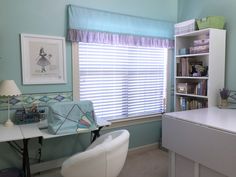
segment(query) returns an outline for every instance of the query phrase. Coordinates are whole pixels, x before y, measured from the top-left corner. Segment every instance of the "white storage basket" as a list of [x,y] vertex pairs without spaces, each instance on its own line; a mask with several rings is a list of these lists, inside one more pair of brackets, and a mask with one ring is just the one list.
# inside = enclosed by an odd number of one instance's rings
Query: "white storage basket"
[[191,32],[196,30],[196,20],[194,19],[190,20],[189,20],[179,23],[175,24],[175,35],[186,33]]

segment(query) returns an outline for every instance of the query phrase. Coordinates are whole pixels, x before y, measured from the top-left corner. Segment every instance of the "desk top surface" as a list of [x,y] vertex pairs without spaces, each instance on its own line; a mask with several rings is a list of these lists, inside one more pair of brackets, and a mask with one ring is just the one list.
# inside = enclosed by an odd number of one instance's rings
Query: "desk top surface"
[[11,141],[19,140],[23,139],[23,138],[20,127],[16,125],[15,125],[11,127],[5,127],[4,125],[0,124],[0,142],[4,142]]
[[236,134],[236,109],[221,109],[216,107],[212,107],[210,108],[199,109],[193,110],[176,112],[168,113],[165,114],[164,117],[166,116],[194,123],[213,128],[225,131]]
[[39,129],[37,122],[32,124],[20,125],[21,131],[22,131],[22,135],[23,135],[25,139],[33,138],[42,137],[45,139],[49,139],[59,137],[65,136],[79,134],[75,132],[76,133],[60,134],[51,134],[49,133],[47,128]]
[[[41,123],[30,123],[32,124],[15,125],[12,127],[4,127],[4,125],[0,124],[0,142],[4,142],[18,140],[33,138],[42,137],[45,139],[53,138],[70,135],[76,134],[77,133],[66,134],[62,134],[56,135],[50,134],[47,130],[47,128],[41,129],[39,128]],[[111,124],[110,122],[98,119],[97,122],[98,126],[102,127],[103,126],[108,126]]]
[[[39,123],[35,123],[20,125],[19,126],[22,132],[23,137],[26,139],[32,138],[43,137],[45,139],[55,138],[58,137],[70,135],[76,134],[78,133],[61,134],[56,135],[52,134],[49,133],[47,127],[44,126],[44,128],[39,128],[41,123],[41,122]],[[97,123],[99,127],[107,126],[111,125],[111,123],[107,121],[99,119],[97,119]],[[44,123],[41,124],[45,124],[46,123]]]

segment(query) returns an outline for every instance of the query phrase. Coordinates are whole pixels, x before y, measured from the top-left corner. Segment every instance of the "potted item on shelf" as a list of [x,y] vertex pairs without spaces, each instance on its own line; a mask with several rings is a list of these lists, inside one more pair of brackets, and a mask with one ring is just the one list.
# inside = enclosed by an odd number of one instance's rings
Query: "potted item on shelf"
[[222,88],[224,89],[220,89],[220,95],[221,99],[220,104],[221,107],[227,107],[228,105],[228,98],[230,95],[230,90],[226,88]]
[[192,69],[191,73],[193,77],[198,77],[207,76],[208,74],[208,66],[204,66],[196,64],[197,65],[192,65]]

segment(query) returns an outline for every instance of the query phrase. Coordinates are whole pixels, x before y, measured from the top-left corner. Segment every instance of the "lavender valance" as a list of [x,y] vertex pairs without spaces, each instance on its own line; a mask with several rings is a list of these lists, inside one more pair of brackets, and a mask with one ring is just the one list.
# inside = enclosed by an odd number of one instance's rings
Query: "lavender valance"
[[68,5],[68,29],[67,40],[74,42],[92,42],[108,44],[125,45],[146,46],[161,47],[165,47],[169,48],[173,47],[173,29],[174,23],[172,22],[162,21],[145,18],[126,15],[119,14],[115,13],[81,7],[73,5]]
[[68,34],[67,39],[72,42],[76,42],[95,43],[105,44],[120,45],[138,46],[147,47],[152,47],[169,48],[173,48],[174,46],[174,41],[170,39],[159,38],[153,37],[148,37],[131,35],[123,34],[117,34],[105,32],[94,31],[80,30],[76,30],[70,29],[69,31],[68,29]]

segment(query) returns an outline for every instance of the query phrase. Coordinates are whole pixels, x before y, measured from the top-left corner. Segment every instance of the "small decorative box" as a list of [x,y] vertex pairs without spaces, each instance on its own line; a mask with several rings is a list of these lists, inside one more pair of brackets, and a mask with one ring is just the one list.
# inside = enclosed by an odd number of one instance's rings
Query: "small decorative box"
[[195,88],[196,88],[196,84],[192,83],[177,83],[177,93],[190,94],[194,94]]
[[189,54],[189,49],[187,48],[182,48],[180,49],[179,50],[179,55],[184,55]]
[[26,112],[25,109],[18,109],[20,110],[16,110],[15,114],[15,118],[14,123],[20,125],[18,124],[22,124],[33,123],[38,122],[43,119],[45,118],[45,110],[43,110],[35,112]]
[[185,83],[177,83],[177,93],[182,93],[187,94],[187,85],[189,84]]

